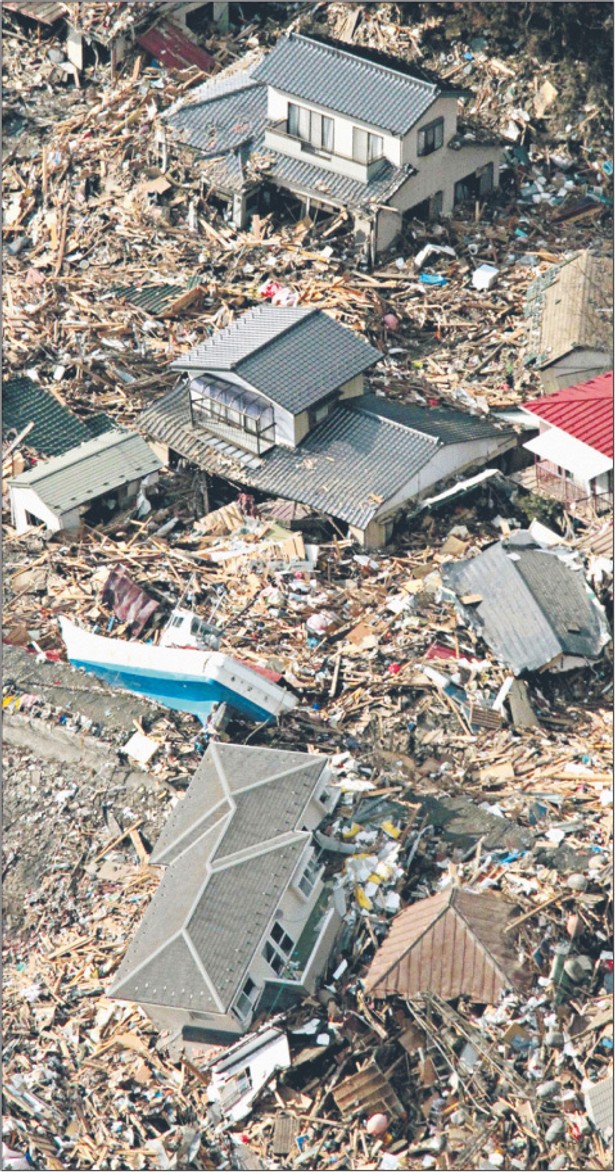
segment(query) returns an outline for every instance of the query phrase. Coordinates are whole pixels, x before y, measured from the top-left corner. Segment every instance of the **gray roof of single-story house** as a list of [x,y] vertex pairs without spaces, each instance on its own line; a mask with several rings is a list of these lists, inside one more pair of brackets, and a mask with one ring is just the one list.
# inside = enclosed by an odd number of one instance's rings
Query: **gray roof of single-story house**
[[249,66],[246,70],[219,80],[214,77],[189,95],[189,99],[164,114],[162,119],[177,132],[178,139],[204,156],[213,157],[233,150],[250,140],[262,140],[267,112],[267,87],[254,80]]
[[[509,540],[496,542],[471,559],[445,564],[441,567],[442,581],[460,600],[464,615],[502,662],[508,665],[515,674],[540,669],[561,655],[595,659],[611,637],[603,610],[587,583],[582,566],[576,555],[566,548],[545,549],[535,543],[528,531],[518,531]],[[477,596],[476,601],[463,604],[463,598]]]
[[280,37],[273,49],[254,70],[254,77],[283,92],[396,135],[404,135],[429,108],[442,92],[451,92],[450,88],[416,67],[400,59],[325,38],[292,33]]
[[382,355],[354,331],[340,325],[325,312],[313,307],[278,307],[259,305],[236,319],[231,325],[221,330],[172,363],[172,369],[195,371],[235,371],[240,377],[275,403],[293,414],[299,414],[335,391],[343,384],[381,359]]
[[100,496],[106,495],[126,483],[139,480],[161,468],[162,463],[142,437],[127,430],[110,430],[69,450],[62,455],[40,463],[11,480],[11,487],[32,489],[48,508],[57,513],[66,512]]
[[311,836],[302,826],[302,816],[311,797],[318,792],[327,758],[315,755],[211,742],[184,799],[175,807],[153,853],[152,863],[170,864],[118,969],[109,995],[122,999],[211,1013],[225,1013],[230,1008]]
[[[487,421],[459,412],[393,404],[382,397],[368,395],[341,401],[322,422],[312,429],[296,449],[277,446],[258,459],[192,425],[188,389],[180,385],[142,413],[139,423],[143,431],[211,472],[282,498],[298,501],[362,529],[380,512],[383,502],[391,498],[419,473],[444,445],[511,435]],[[456,430],[452,418],[459,415]]]

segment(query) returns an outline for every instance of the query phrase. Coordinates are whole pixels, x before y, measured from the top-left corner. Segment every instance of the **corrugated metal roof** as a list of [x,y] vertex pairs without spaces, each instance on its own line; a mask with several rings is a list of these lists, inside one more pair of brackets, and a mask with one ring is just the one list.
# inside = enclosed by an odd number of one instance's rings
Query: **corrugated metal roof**
[[275,403],[294,414],[300,413],[327,396],[380,359],[382,355],[355,332],[339,324],[325,312],[314,308],[260,306],[254,308],[174,362],[171,368],[206,371],[234,370],[247,382]]
[[205,156],[215,156],[235,149],[245,143],[254,140],[262,141],[267,113],[267,91],[264,85],[256,83],[248,76],[228,78],[226,89],[216,86],[215,79],[211,82],[212,89],[208,93],[205,86],[200,88],[198,99],[174,111],[166,120],[176,133],[179,140]]
[[161,22],[142,33],[137,39],[139,45],[148,52],[167,69],[183,69],[190,65],[194,65],[205,73],[210,72],[216,65],[215,59],[208,53],[190,39],[179,27],[169,20],[162,20]]
[[505,989],[522,984],[516,951],[509,935],[503,934],[514,906],[493,893],[475,893],[454,887],[406,907],[394,920],[389,934],[373,959],[366,980],[366,989],[373,996],[378,998],[396,994],[406,998],[429,991],[447,1000],[463,995],[481,1003],[492,1003]]
[[525,315],[528,320],[528,337],[526,362],[535,361],[538,368],[545,368],[575,349],[584,348],[605,352],[608,357],[613,352],[613,308],[612,304],[613,260],[609,257],[599,257],[584,251],[558,265],[553,266],[529,287],[526,299]]
[[91,438],[91,433],[86,425],[53,395],[28,377],[15,377],[2,384],[2,436],[14,428],[19,434],[31,421],[35,425],[23,442],[42,455],[56,456]]
[[[377,174],[367,183],[325,169],[315,164],[274,151],[267,151],[264,156],[259,156],[259,173],[278,184],[311,195],[316,199],[329,200],[340,206],[360,207],[386,203],[401,186],[417,172],[411,166],[395,167],[385,159]],[[263,167],[263,160],[270,162]]]
[[255,77],[286,93],[359,120],[380,129],[399,135],[406,133],[428,109],[442,90],[437,82],[424,80],[416,70],[411,77],[408,64],[391,57],[376,59],[376,54],[364,54],[347,44],[335,43],[292,33],[280,38],[276,45],[254,72]]
[[524,409],[593,448],[604,455],[613,457],[613,371],[594,379],[572,386],[548,396],[527,402],[523,405]]
[[442,580],[460,598],[477,593],[483,601],[464,608],[464,614],[501,661],[518,674],[539,669],[563,654],[591,659],[597,657],[610,636],[602,609],[587,584],[581,567],[575,570],[561,560],[556,551],[539,549],[526,534],[528,545],[496,542],[474,558],[464,561],[445,563],[441,568]]
[[186,285],[165,284],[150,286],[144,286],[114,287],[111,291],[117,297],[153,315],[165,316],[186,307],[199,296],[201,287],[198,278]]
[[52,511],[62,513],[99,496],[108,494],[121,485],[144,477],[162,467],[161,462],[141,436],[133,433],[116,431],[109,431],[67,451],[62,455],[41,463],[10,481],[12,486],[33,489],[39,497]]
[[[154,862],[171,863],[120,966],[110,994],[119,998],[216,1013],[229,1008],[308,842],[309,833],[300,829],[304,809],[319,785],[326,757],[243,746],[211,744],[192,780],[187,795],[172,814],[151,857]],[[232,863],[231,853],[249,850],[248,858]],[[218,838],[225,822],[223,838]]]
[[502,433],[502,429],[495,427],[491,419],[474,416],[456,409],[440,408],[430,408],[414,404],[408,404],[388,399],[383,396],[365,396],[352,400],[352,406],[395,422],[438,440],[444,445],[460,443],[489,438]]

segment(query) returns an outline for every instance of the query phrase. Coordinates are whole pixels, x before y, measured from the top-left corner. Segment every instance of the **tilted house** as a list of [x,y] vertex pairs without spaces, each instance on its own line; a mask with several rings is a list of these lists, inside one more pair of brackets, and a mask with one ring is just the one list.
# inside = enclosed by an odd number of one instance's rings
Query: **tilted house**
[[[523,446],[535,456],[536,488],[576,509],[579,505],[590,503],[596,512],[605,512],[613,508],[613,372],[609,373],[522,405],[522,409],[539,423],[539,434]],[[524,477],[524,484],[528,486],[528,478]]]
[[284,1008],[294,1000],[313,992],[329,958],[345,910],[341,888],[334,891],[322,880],[322,867],[311,834],[336,804],[336,792],[329,787],[330,774],[326,758],[307,754],[211,742],[185,796],[174,809],[151,856],[151,862],[168,868],[121,964],[109,995],[141,1004],[157,1025],[181,1034],[185,1040],[227,1044],[246,1032],[257,1012]]
[[529,288],[524,311],[527,322],[525,364],[535,366],[540,372],[544,390],[548,394],[610,371],[613,365],[613,261],[611,257],[596,256],[585,250],[546,270]]
[[495,457],[517,444],[514,432],[499,430],[489,421],[448,409],[430,409],[399,404],[364,392],[364,373],[381,358],[381,353],[320,310],[308,307],[287,308],[264,305],[252,309],[172,364],[182,375],[178,386],[143,412],[139,424],[165,462],[175,453],[236,484],[305,505],[348,524],[350,535],[364,545],[381,546],[390,538],[398,510],[444,478]]
[[415,65],[371,50],[322,37],[291,32],[279,38],[273,50],[257,62],[247,60],[243,69],[234,66],[167,111],[157,130],[164,163],[169,144],[183,142],[196,153],[203,176],[215,191],[231,203],[233,223],[242,228],[258,202],[258,189],[263,180],[295,195],[309,208],[346,209],[353,215],[357,237],[372,257],[390,245],[400,231],[404,212],[420,210],[433,217],[450,214],[456,202],[472,197],[483,198],[498,185],[501,147],[481,131],[461,132],[457,122],[458,99],[467,95]]

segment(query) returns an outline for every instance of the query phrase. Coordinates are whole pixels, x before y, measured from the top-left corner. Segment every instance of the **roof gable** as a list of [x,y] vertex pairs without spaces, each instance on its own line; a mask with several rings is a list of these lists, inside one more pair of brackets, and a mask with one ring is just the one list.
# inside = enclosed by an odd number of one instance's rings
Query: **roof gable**
[[482,1003],[496,1000],[503,989],[520,983],[515,949],[502,931],[510,917],[513,906],[498,896],[488,893],[473,893],[454,887],[411,905],[397,916],[386,939],[372,961],[365,986],[375,998],[396,994],[406,997],[422,992],[436,993],[445,999],[453,999],[462,994]]
[[526,299],[525,314],[529,321],[528,353],[526,361],[535,361],[538,368],[544,368],[577,348],[586,348],[610,354],[613,348],[613,310],[612,306],[613,260],[608,257],[598,257],[585,250],[558,265],[553,266],[530,286]]
[[253,74],[255,78],[289,94],[397,135],[402,135],[416,122],[445,88],[435,79],[400,60],[360,49],[345,43],[291,33],[280,38],[274,48],[257,67]]

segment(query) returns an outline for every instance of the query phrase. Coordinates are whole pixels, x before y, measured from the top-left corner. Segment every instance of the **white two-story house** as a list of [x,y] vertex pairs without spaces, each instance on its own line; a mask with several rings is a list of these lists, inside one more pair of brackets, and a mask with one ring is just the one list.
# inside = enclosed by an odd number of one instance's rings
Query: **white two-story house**
[[117,973],[109,995],[141,1004],[157,1025],[188,1041],[228,1044],[248,1030],[256,1013],[279,1011],[313,991],[329,959],[345,910],[343,891],[323,881],[324,866],[312,833],[335,806],[339,792],[333,788],[327,759],[317,755],[211,742],[185,796],[173,809],[150,860],[167,869]]
[[320,37],[291,33],[280,38],[273,50],[261,59],[204,84],[167,112],[157,135],[164,159],[170,142],[183,142],[198,155],[205,180],[231,203],[234,223],[244,227],[264,182],[295,194],[308,208],[347,209],[353,216],[357,236],[372,256],[388,247],[399,233],[404,213],[411,211],[434,217],[450,214],[455,204],[470,197],[486,197],[498,184],[501,149],[497,142],[478,132],[462,133],[458,126],[458,103],[468,92],[452,88],[413,64],[366,49]]

